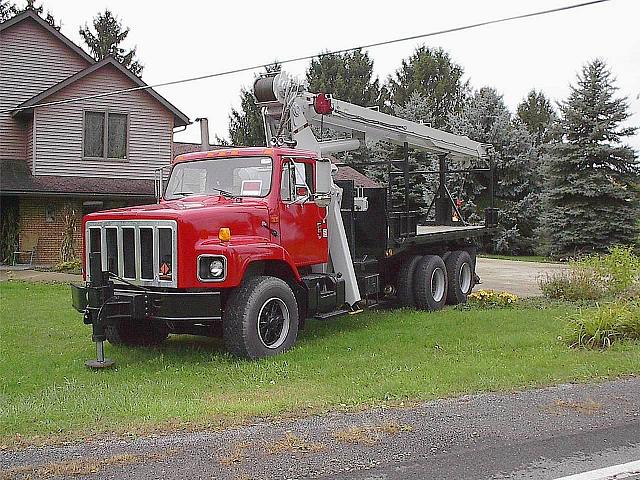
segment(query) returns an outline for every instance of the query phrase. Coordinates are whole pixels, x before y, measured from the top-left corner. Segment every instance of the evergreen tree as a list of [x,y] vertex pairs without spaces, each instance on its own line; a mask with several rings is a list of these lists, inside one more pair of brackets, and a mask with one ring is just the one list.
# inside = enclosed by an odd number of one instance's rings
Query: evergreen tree
[[133,73],[139,77],[143,70],[143,66],[136,58],[136,47],[128,50],[120,46],[129,35],[129,28],[123,27],[119,19],[113,15],[110,10],[106,9],[103,13],[99,13],[94,18],[92,24],[95,33],[86,25],[80,28],[79,32],[94,58],[99,61],[108,56],[112,56]]
[[388,81],[388,87],[393,105],[404,106],[411,96],[412,92],[417,91],[428,103],[434,127],[441,128],[445,126],[449,115],[460,111],[468,92],[468,82],[462,81],[463,68],[452,61],[448,53],[441,48],[433,49],[422,46],[417,49],[408,59],[404,59],[401,66]]
[[[38,6],[35,5],[35,0],[27,0],[25,8],[20,8],[12,2],[7,0],[0,0],[0,23],[7,20],[20,13],[27,10],[31,10],[42,17],[44,12],[44,8],[42,5]],[[51,13],[48,10],[44,17],[45,21],[59,31],[61,27],[57,22]]]
[[306,73],[306,79],[311,92],[319,93],[319,92],[332,94],[337,99],[363,106],[383,106],[384,94],[381,90],[379,80],[373,77],[373,60],[359,49],[341,54],[325,54],[316,59],[313,59]]
[[233,108],[229,117],[229,134],[232,145],[241,146],[266,146],[265,133],[261,110],[256,104],[256,101],[251,90],[243,87],[241,90],[241,102],[240,111]]
[[560,119],[558,123],[558,136],[550,149],[550,155],[545,165],[546,175],[546,186],[544,194],[544,206],[543,233],[549,244],[549,253],[554,256],[573,255],[605,250],[613,244],[633,244],[638,235],[639,199],[637,188],[640,172],[636,153],[622,141],[634,133],[636,129],[620,125],[631,116],[625,98],[614,98],[617,88],[604,61],[597,59],[584,66],[567,100],[560,105]]
[[540,146],[550,140],[550,128],[556,118],[556,114],[551,102],[542,92],[537,92],[535,89],[530,91],[526,98],[517,106],[517,115],[524,124],[529,132],[533,137],[536,146]]
[[[494,88],[484,87],[473,94],[461,112],[450,117],[449,123],[453,132],[466,135],[474,140],[493,145],[495,152],[496,181],[494,191],[497,205],[500,209],[498,233],[494,239],[490,248],[500,253],[527,254],[532,252],[534,245],[534,232],[538,224],[539,210],[539,193],[541,188],[540,173],[532,138],[525,126],[518,118],[513,118],[502,98]],[[472,221],[483,219],[483,209],[489,206],[489,175],[477,173],[465,178],[461,176],[455,177],[452,193],[463,201],[463,213]]]
[[0,23],[5,21],[11,18],[20,12],[16,5],[10,1],[6,0],[0,0]]
[[[240,111],[232,108],[229,118],[229,125],[228,130],[232,145],[243,146],[266,146],[265,132],[261,109],[256,105],[256,101],[251,90],[244,87],[240,91],[241,101]],[[271,65],[266,67],[266,71],[270,73],[281,71],[281,65],[275,62]]]

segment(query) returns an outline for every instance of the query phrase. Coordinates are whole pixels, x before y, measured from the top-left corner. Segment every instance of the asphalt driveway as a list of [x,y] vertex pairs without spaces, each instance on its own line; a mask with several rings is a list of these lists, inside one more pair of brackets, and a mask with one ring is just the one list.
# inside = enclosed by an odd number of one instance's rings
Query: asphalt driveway
[[[478,258],[476,270],[482,282],[476,289],[490,289],[510,292],[522,297],[536,296],[541,294],[538,284],[538,279],[546,275],[563,270],[567,266],[560,264],[527,262],[484,258]],[[27,270],[0,270],[0,281],[12,280],[52,282],[60,282],[69,283],[82,281],[82,276],[62,273]]]
[[477,262],[476,271],[481,279],[481,284],[476,287],[476,289],[491,289],[499,291],[506,291],[517,295],[521,297],[528,297],[542,295],[538,283],[539,279],[544,277],[561,271],[567,268],[565,264],[531,262],[484,258],[478,258]]

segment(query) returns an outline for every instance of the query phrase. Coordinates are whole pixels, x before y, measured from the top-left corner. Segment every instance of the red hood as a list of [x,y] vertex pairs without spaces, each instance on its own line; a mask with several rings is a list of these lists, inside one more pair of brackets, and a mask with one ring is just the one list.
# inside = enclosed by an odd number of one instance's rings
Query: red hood
[[264,222],[268,222],[269,218],[267,202],[260,198],[229,199],[221,196],[189,196],[184,199],[168,201],[163,201],[159,204],[152,204],[108,210],[93,213],[85,216],[83,221],[118,220],[140,220],[147,219],[154,220],[161,219],[178,221],[179,231],[195,229],[200,239],[217,237],[220,227],[229,227],[233,234],[267,236],[269,231],[260,225]]

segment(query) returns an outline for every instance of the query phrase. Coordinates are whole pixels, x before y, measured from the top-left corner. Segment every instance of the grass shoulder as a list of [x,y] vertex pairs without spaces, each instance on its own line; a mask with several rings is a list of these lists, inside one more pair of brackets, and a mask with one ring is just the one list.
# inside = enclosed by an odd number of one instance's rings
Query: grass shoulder
[[107,345],[107,354],[118,361],[116,369],[98,372],[86,370],[83,362],[94,355],[89,329],[69,304],[68,285],[5,282],[0,284],[3,381],[0,390],[3,407],[0,411],[0,444],[12,443],[17,438],[58,438],[70,435],[141,431],[157,428],[196,428],[200,426],[229,425],[257,417],[292,415],[432,399],[485,391],[508,390],[573,381],[590,381],[638,373],[639,342],[620,342],[605,352],[571,349],[557,338],[563,334],[563,324],[559,319],[577,311],[576,305],[566,302],[523,302],[506,309],[468,309],[448,308],[435,314],[410,310],[370,311],[325,322],[311,320],[301,333],[297,347],[284,355],[255,362],[239,360],[224,353],[220,340],[187,336],[173,336],[159,348],[129,348]]

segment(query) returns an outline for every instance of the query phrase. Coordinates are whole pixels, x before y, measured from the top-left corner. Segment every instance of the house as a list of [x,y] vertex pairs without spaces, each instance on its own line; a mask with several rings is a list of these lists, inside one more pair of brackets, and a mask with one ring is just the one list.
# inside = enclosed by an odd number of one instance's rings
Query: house
[[[173,129],[191,123],[186,115],[152,89],[136,90],[116,95],[97,97],[67,103],[63,101],[102,93],[145,86],[144,82],[111,57],[98,62],[32,11],[28,10],[0,24],[0,199],[2,211],[3,235],[9,235],[17,216],[21,249],[37,242],[35,264],[55,264],[61,260],[61,250],[65,249],[65,257],[80,256],[81,215],[97,210],[154,201],[154,170],[169,164],[173,156]],[[2,238],[2,245],[11,242],[11,238]],[[6,246],[3,252],[6,261]]]

